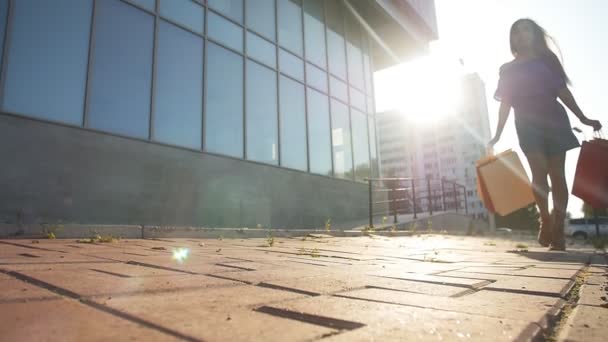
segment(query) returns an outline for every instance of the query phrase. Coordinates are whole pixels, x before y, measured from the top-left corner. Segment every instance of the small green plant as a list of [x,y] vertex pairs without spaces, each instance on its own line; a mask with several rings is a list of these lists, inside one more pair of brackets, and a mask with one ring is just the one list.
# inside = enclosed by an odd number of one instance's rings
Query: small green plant
[[311,257],[315,258],[319,258],[320,257],[320,253],[318,249],[316,248],[314,248],[311,252],[311,254],[310,252]]
[[486,242],[485,241],[484,246],[496,246],[496,243],[492,241],[488,241],[490,242]]
[[331,218],[328,218],[325,223],[325,231],[329,233],[331,230]]
[[517,250],[518,249],[527,249],[528,247],[528,245],[527,244],[519,243],[516,245]]
[[595,249],[604,250],[605,250],[607,245],[608,245],[608,236],[594,236],[596,237],[592,237],[590,240],[592,244]]
[[81,243],[91,243],[89,244],[98,243],[112,243],[116,242],[120,240],[120,237],[115,237],[110,235],[102,236],[99,234],[95,234],[94,236],[87,239],[81,239],[76,241],[76,242]]
[[269,234],[266,239],[267,246],[269,247],[273,247],[273,246],[275,242],[275,240],[273,236],[271,235],[273,234]]
[[467,236],[471,236],[474,235],[475,231],[475,225],[472,219],[470,219],[468,224],[467,231]]
[[387,221],[387,217],[385,216],[383,216],[382,219],[382,225],[384,226],[385,225]]
[[56,233],[64,228],[63,227],[62,225],[53,225],[49,226],[45,224],[44,224],[42,228],[43,233],[47,239],[56,239]]
[[369,226],[365,226],[363,230],[362,231],[363,234],[366,235],[370,235],[374,233],[375,233],[375,229],[374,228]]

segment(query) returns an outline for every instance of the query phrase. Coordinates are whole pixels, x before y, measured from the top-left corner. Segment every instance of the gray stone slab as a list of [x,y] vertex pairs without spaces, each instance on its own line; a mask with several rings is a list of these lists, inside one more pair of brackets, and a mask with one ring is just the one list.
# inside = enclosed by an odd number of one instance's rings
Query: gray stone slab
[[92,308],[72,300],[60,299],[60,300],[19,303],[0,304],[0,330],[2,334],[1,339],[5,341],[132,341],[136,340],[145,341],[178,341],[178,338],[141,325]]
[[538,296],[523,296],[514,294],[497,292],[481,291],[470,295],[457,298],[450,298],[411,293],[398,292],[379,289],[362,289],[341,294],[342,296],[367,300],[398,304],[403,306],[436,309],[499,318],[506,318],[541,323],[545,315],[557,308],[561,307],[562,301],[558,299]]
[[599,306],[603,306],[608,307],[608,277],[605,275],[599,275],[595,274],[590,276],[586,278],[585,283],[581,287],[579,293],[579,299],[578,304],[582,305]]
[[328,339],[332,341],[364,341],[375,340],[382,341],[437,340],[457,340],[486,341],[490,340],[503,341],[511,341],[521,336],[530,337],[532,333],[536,333],[538,329],[527,331],[529,324],[523,321],[486,317],[461,313],[420,308],[408,307],[340,298],[323,296],[297,300],[274,304],[272,307],[362,323],[364,327],[339,334]]
[[475,279],[492,281],[492,283],[484,286],[484,289],[491,289],[503,291],[515,291],[524,294],[528,293],[533,294],[535,293],[558,297],[563,294],[573,285],[573,280],[569,279],[536,278],[532,277],[526,277],[514,275],[499,275],[476,273],[469,273],[455,271],[443,273],[442,276]]
[[60,297],[54,293],[44,289],[0,273],[0,303],[15,302],[21,302],[41,300],[59,299]]
[[97,296],[117,296],[143,292],[157,292],[176,291],[184,289],[201,289],[213,287],[221,287],[238,285],[231,281],[200,275],[178,274],[170,276],[140,277],[124,277],[121,273],[109,271],[101,272],[95,270],[104,270],[98,265],[83,265],[82,269],[31,270],[21,271],[24,275],[72,292],[82,297]]
[[297,341],[311,340],[336,331],[334,329],[273,316],[253,311],[253,306],[298,298],[303,295],[289,292],[250,286],[244,286],[230,288],[202,290],[198,291],[183,291],[165,294],[141,295],[107,299],[99,298],[98,303],[141,318],[206,341],[249,341],[253,340],[268,341],[283,341],[287,339]]
[[561,332],[558,337],[558,341],[586,341],[601,342],[606,341],[606,337],[608,336],[608,323],[606,319],[608,312],[608,308],[596,307],[592,306],[578,305],[571,313]]

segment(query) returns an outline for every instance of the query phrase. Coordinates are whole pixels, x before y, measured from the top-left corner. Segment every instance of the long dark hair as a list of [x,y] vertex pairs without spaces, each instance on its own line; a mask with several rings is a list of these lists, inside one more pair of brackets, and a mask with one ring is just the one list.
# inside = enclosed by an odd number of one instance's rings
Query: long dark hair
[[553,50],[549,46],[549,41],[559,52],[559,48],[554,39],[539,25],[535,21],[525,18],[524,19],[520,19],[514,22],[510,30],[510,48],[513,55],[517,56],[519,52],[514,40],[514,36],[518,26],[523,23],[529,23],[533,29],[534,42],[533,43],[534,52],[552,69],[563,77],[564,81],[568,84],[570,84],[570,80],[566,73],[561,61]]

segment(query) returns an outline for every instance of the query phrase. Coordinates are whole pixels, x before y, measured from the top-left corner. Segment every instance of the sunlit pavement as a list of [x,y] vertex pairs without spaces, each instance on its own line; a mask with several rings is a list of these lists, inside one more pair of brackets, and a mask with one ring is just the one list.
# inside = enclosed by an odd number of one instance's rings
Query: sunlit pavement
[[543,339],[602,340],[608,335],[606,299],[608,278],[605,255],[583,245],[570,246],[569,252],[548,252],[531,241],[526,243],[498,239],[432,235],[412,237],[376,237],[337,238],[327,237],[206,240],[190,239],[124,240],[102,243],[71,240],[0,240],[0,340],[11,341],[51,340],[72,341],[105,340],[277,341],[436,340],[475,340],[482,341]]

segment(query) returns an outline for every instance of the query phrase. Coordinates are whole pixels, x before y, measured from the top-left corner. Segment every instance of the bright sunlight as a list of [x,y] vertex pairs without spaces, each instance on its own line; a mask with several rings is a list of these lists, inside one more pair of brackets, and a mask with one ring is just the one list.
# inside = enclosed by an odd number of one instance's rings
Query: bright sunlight
[[461,79],[465,69],[459,62],[436,53],[380,71],[375,74],[377,107],[377,113],[389,110],[399,110],[411,120],[418,123],[429,124],[437,123],[447,116],[456,113],[461,106],[462,98]]

